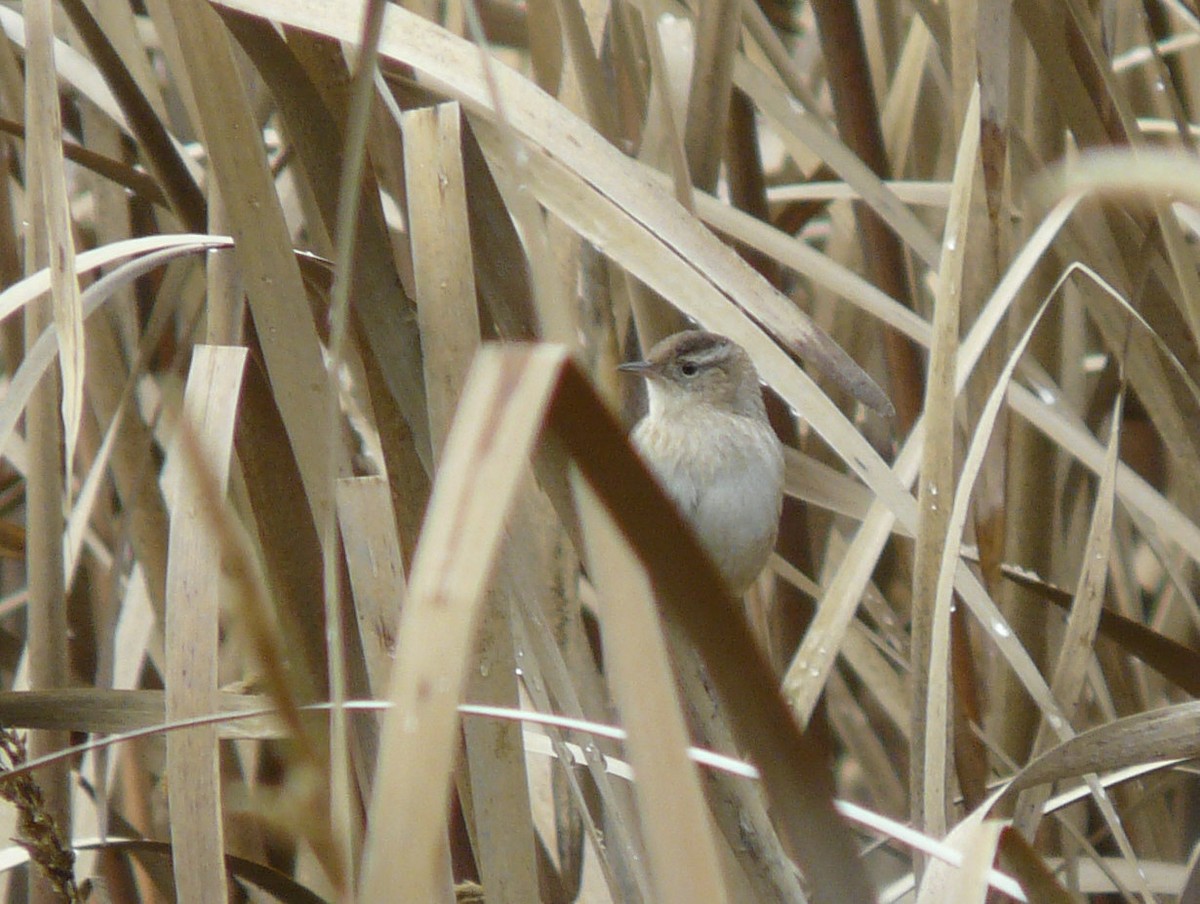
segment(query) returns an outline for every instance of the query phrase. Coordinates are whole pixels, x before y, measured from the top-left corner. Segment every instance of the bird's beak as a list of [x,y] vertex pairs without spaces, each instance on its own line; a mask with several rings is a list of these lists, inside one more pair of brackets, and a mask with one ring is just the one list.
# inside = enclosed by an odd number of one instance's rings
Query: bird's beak
[[651,369],[652,365],[646,361],[633,361],[620,364],[616,369],[623,372],[638,374],[644,374]]

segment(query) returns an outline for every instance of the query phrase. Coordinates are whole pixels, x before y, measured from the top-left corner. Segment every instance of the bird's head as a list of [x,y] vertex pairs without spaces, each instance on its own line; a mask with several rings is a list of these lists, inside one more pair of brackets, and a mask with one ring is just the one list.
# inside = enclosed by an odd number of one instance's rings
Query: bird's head
[[644,360],[620,365],[619,370],[638,374],[647,380],[650,415],[657,416],[692,407],[703,406],[747,416],[763,414],[763,401],[757,373],[748,355],[738,344],[723,336],[700,330],[691,330],[673,334],[655,345]]

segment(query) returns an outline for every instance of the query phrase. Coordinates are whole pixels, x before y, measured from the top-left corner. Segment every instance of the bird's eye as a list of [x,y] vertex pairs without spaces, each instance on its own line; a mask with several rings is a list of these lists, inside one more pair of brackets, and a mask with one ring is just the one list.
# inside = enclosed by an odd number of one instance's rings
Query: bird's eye
[[699,371],[699,366],[694,362],[686,361],[680,364],[680,372],[687,377],[694,377]]

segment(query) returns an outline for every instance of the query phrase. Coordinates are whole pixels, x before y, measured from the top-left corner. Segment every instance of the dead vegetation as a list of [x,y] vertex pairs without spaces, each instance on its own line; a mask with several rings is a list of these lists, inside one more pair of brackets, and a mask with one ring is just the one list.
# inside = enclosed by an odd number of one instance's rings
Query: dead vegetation
[[[1200,12],[1192,0],[729,3],[414,0],[411,4],[294,0],[27,0],[0,4],[0,347],[4,385],[0,400],[0,726],[28,732],[28,753],[7,733],[0,860],[8,900],[185,901],[762,902],[1200,900],[1193,760],[1200,746],[1197,564],[1200,560],[1200,283],[1195,254],[1200,222]],[[754,357],[788,453],[788,502],[774,565],[739,606],[628,448],[615,364],[691,320],[737,340]]]

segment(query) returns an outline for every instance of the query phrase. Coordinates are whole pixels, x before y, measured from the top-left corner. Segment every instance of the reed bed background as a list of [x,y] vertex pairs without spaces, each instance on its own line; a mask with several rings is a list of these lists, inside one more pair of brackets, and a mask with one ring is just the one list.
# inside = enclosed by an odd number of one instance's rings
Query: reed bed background
[[[1200,355],[1199,11],[1192,0],[886,0],[677,4],[674,0],[412,0],[28,0],[0,3],[0,359],[0,723],[2,892],[8,901],[741,902],[1200,900],[1194,758],[1199,753]],[[639,402],[614,366],[689,322],[732,336],[755,358],[788,459],[788,491],[777,557],[744,602],[734,600],[623,439]]]

